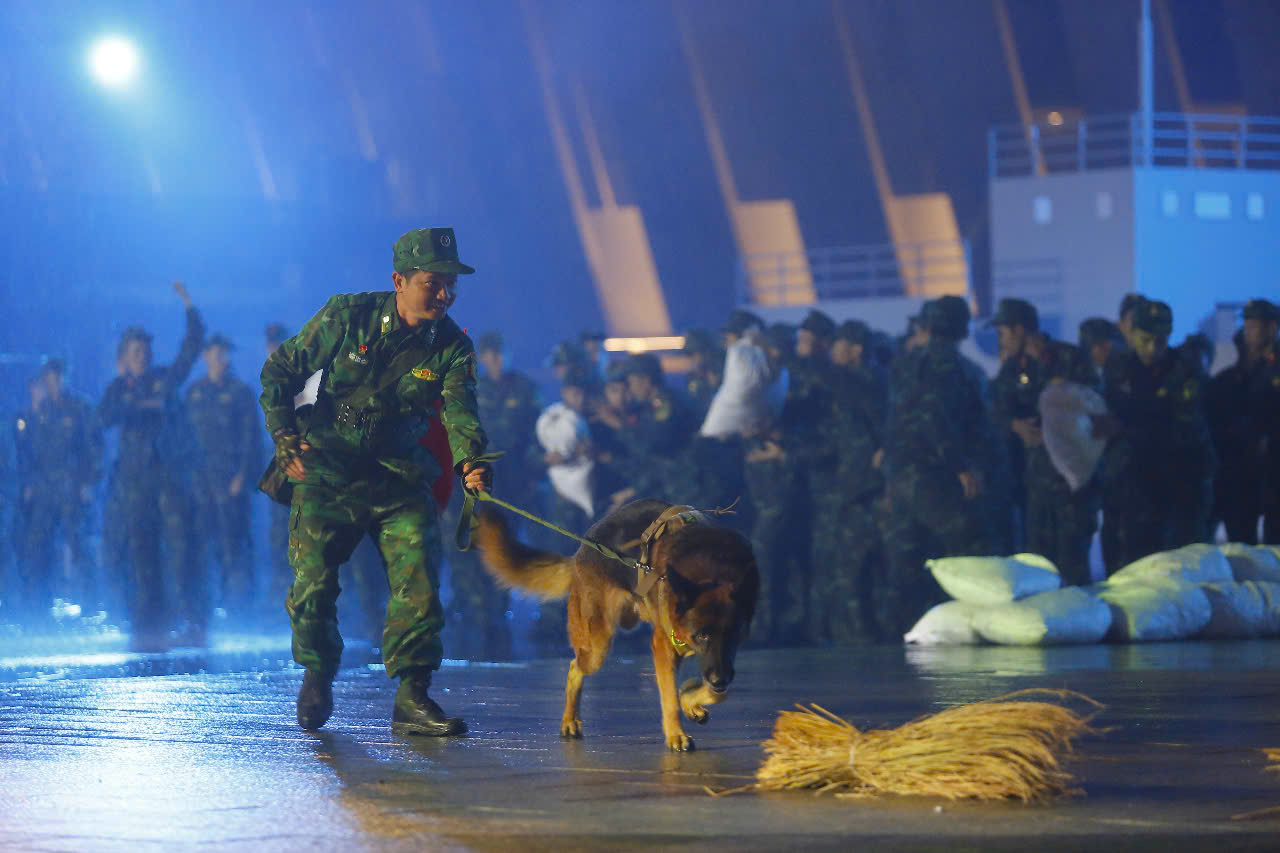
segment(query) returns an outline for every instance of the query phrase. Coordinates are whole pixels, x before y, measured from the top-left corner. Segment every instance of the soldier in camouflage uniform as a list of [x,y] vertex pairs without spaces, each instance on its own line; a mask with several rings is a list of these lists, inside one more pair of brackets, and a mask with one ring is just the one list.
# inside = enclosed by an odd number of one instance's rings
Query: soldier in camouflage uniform
[[1050,339],[1039,331],[1036,307],[1021,299],[1002,299],[991,324],[998,328],[1001,368],[992,385],[992,419],[1000,436],[1012,446],[1015,471],[1024,487],[1025,549],[1047,557],[1057,566],[1065,586],[1090,584],[1089,553],[1099,505],[1097,484],[1091,482],[1074,493],[1063,476],[1054,468],[1044,444],[1039,417],[1039,395],[1051,382],[1070,381],[1096,389],[1095,373],[1087,355],[1077,347]]
[[[540,453],[534,434],[534,426],[540,410],[537,386],[528,376],[506,368],[502,335],[491,330],[477,339],[477,357],[483,370],[477,381],[477,398],[480,417],[492,446],[503,451],[503,500],[532,511],[536,508],[537,483],[541,474]],[[456,627],[464,643],[460,653],[462,657],[481,657],[491,660],[507,659],[511,654],[511,640],[505,615],[509,604],[508,591],[498,588],[481,566],[475,551],[452,553],[448,559],[453,597],[445,611],[448,624]],[[455,527],[461,496],[451,503],[444,529]]]
[[1135,307],[1129,338],[1132,348],[1107,375],[1104,393],[1112,416],[1097,419],[1095,433],[1113,438],[1104,473],[1104,531],[1112,526],[1112,536],[1103,536],[1104,556],[1109,574],[1142,556],[1204,540],[1212,507],[1212,491],[1216,462],[1204,407],[1207,378],[1197,356],[1167,346],[1173,315],[1167,303],[1144,300]]
[[[274,617],[292,582],[292,570],[288,562],[289,518],[289,508],[274,501],[268,501],[268,517],[267,548],[268,570],[259,604],[264,613]],[[265,355],[269,357],[282,342],[290,337],[283,324],[274,321],[265,328]]]
[[1262,298],[1249,301],[1244,310],[1244,326],[1234,337],[1239,353],[1237,363],[1210,379],[1207,407],[1209,419],[1221,465],[1215,485],[1215,517],[1224,523],[1229,541],[1257,543],[1259,516],[1265,517],[1262,541],[1275,544],[1280,536],[1280,362],[1276,338],[1280,320],[1280,308]]
[[876,632],[872,610],[871,584],[875,565],[881,558],[873,503],[883,490],[883,478],[876,464],[877,453],[883,445],[887,390],[879,375],[862,358],[870,332],[864,323],[848,320],[837,329],[831,349],[830,391],[832,404],[829,413],[818,423],[817,440],[823,452],[809,474],[813,489],[813,536],[809,615],[811,640],[822,643],[850,644],[874,639]]
[[690,329],[685,334],[683,352],[690,359],[690,366],[685,378],[683,390],[693,409],[694,420],[699,424],[705,417],[718,387],[723,373],[725,356],[710,333],[702,329]]
[[877,514],[886,557],[882,575],[872,583],[876,614],[882,639],[898,639],[942,595],[923,564],[930,558],[990,553],[982,512],[982,442],[987,433],[987,414],[981,390],[968,364],[958,352],[958,343],[968,335],[969,308],[962,298],[947,295],[925,305],[919,320],[919,346],[895,360],[884,462],[886,494]]
[[204,645],[209,613],[204,577],[193,557],[188,466],[196,451],[183,418],[178,393],[203,348],[204,330],[201,317],[181,283],[173,285],[186,307],[186,331],[177,357],[169,367],[151,364],[151,335],[136,326],[124,331],[117,353],[122,372],[107,388],[99,406],[99,416],[104,428],[120,427],[119,452],[108,495],[108,518],[124,528],[122,546],[130,567],[132,643],[140,651],[164,650],[168,645],[167,585],[173,587],[183,624],[177,641],[184,645]]
[[191,522],[202,558],[211,550],[221,570],[221,606],[243,620],[254,600],[250,514],[250,495],[262,465],[258,416],[253,389],[230,372],[231,341],[221,334],[209,337],[203,354],[208,374],[191,386],[186,395],[186,414],[200,449],[200,460],[194,472],[193,502],[195,511]]
[[[292,625],[294,659],[307,669],[298,698],[298,722],[305,730],[319,729],[332,713],[332,683],[343,649],[337,621],[338,568],[365,533],[374,537],[384,558],[391,593],[381,651],[388,675],[401,681],[392,711],[393,731],[446,737],[466,731],[462,720],[448,717],[428,695],[431,676],[441,663],[443,614],[438,594],[438,569],[441,558],[440,526],[430,488],[451,467],[471,490],[488,490],[492,468],[480,457],[488,443],[477,414],[474,349],[469,338],[447,314],[457,295],[457,276],[475,271],[460,262],[452,228],[424,228],[405,233],[394,246],[394,291],[334,296],[298,333],[272,353],[263,368],[261,404],[276,447],[276,460],[292,484],[289,553],[295,576],[286,604]],[[292,400],[318,368],[325,371],[314,410],[306,424],[297,421]],[[448,459],[439,459],[431,448],[431,436],[442,424],[447,433]]]
[[[35,380],[41,398],[39,404],[18,418],[15,425],[21,520],[17,541],[19,568],[28,605],[48,604],[37,600],[50,594],[90,606],[96,602],[95,576],[87,541],[89,514],[94,490],[103,473],[103,439],[96,414],[88,401],[63,388],[65,366],[60,359],[49,360]],[[59,576],[55,568],[54,545],[60,533],[71,554],[70,577]]]

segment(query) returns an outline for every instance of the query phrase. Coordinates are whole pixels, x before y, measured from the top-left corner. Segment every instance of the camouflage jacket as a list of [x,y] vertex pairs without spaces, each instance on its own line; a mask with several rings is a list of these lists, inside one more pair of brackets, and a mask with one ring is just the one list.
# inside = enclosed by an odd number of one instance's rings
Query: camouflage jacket
[[834,368],[831,372],[833,406],[827,416],[818,425],[818,440],[825,450],[820,460],[830,467],[829,476],[815,478],[823,485],[828,481],[849,500],[860,500],[877,493],[884,487],[881,472],[872,465],[874,455],[884,445],[887,410],[887,389],[883,380],[867,367]]
[[1153,471],[1164,466],[1194,464],[1202,475],[1211,470],[1215,461],[1205,408],[1206,376],[1196,356],[1170,348],[1159,361],[1149,368],[1132,352],[1127,352],[1108,374],[1104,393],[1110,410],[1121,422],[1123,430],[1114,442],[1115,459],[1107,464],[1123,469],[1135,463],[1143,470]]
[[261,472],[260,426],[252,389],[243,381],[228,375],[218,384],[206,376],[192,385],[186,394],[186,416],[201,450],[201,470],[224,486],[237,475],[242,476],[250,486]]
[[65,390],[58,400],[47,400],[34,412],[25,412],[15,420],[16,465],[21,487],[32,486],[38,489],[63,490],[95,485],[102,477],[104,448],[102,432],[97,415],[90,402]]
[[479,415],[487,435],[495,448],[505,451],[504,472],[516,467],[523,471],[538,470],[542,454],[535,437],[535,425],[541,409],[537,387],[533,380],[521,373],[505,370],[500,379],[495,380],[488,376],[479,377],[476,388]]
[[[446,429],[454,468],[483,452],[487,443],[478,413],[474,346],[468,336],[448,317],[414,329],[404,325],[397,312],[394,291],[336,295],[294,337],[282,343],[268,358],[261,372],[263,391],[260,398],[268,432],[295,427],[312,449],[307,456],[308,482],[320,481],[334,486],[365,479],[378,467],[414,485],[424,485],[438,477],[438,464],[421,441],[433,419],[439,417]],[[403,346],[421,348],[421,358],[397,382],[370,399],[352,419],[340,417],[343,402],[365,388],[376,387],[385,369]],[[316,370],[325,371],[312,414],[304,424],[296,420],[293,399]]]
[[186,315],[186,331],[176,359],[169,366],[154,366],[141,376],[124,375],[116,378],[108,387],[99,406],[99,416],[103,427],[120,426],[117,470],[149,475],[164,469],[176,473],[177,464],[192,452],[194,445],[182,416],[178,392],[188,377],[203,347],[204,327],[198,309],[189,308]]
[[982,446],[985,437],[987,413],[982,387],[975,377],[968,361],[961,356],[955,343],[934,340],[924,347],[904,355],[895,361],[892,379],[889,422],[885,451],[886,474],[891,477],[911,468],[938,469],[954,474],[966,471],[980,471],[985,467]]

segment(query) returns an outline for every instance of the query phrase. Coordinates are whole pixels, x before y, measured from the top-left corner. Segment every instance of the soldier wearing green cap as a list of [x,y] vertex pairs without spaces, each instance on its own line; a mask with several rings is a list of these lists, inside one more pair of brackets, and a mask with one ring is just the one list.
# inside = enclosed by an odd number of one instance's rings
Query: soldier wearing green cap
[[1097,486],[1091,483],[1075,492],[1051,462],[1040,431],[1039,400],[1041,392],[1052,383],[1066,381],[1097,389],[1097,378],[1085,353],[1075,346],[1051,339],[1040,331],[1036,307],[1021,299],[1002,299],[991,322],[998,329],[1001,369],[991,384],[992,419],[998,434],[1009,448],[1018,499],[1025,528],[1025,539],[1015,536],[1020,548],[1048,557],[1057,566],[1065,584],[1086,585],[1090,582],[1089,550],[1096,524],[1099,498]]
[[983,516],[984,469],[987,465],[985,444],[990,432],[983,392],[974,367],[958,351],[959,342],[968,335],[969,309],[963,298],[946,296],[925,304],[919,319],[921,345],[895,360],[883,466],[887,491],[877,514],[885,550],[883,573],[872,584],[881,639],[899,638],[940,597],[935,583],[920,568],[928,558],[989,553],[989,534]]
[[1213,377],[1209,386],[1208,413],[1221,463],[1215,486],[1215,516],[1223,521],[1230,541],[1258,542],[1258,518],[1263,517],[1262,542],[1280,543],[1280,361],[1276,336],[1280,325],[1280,308],[1265,299],[1248,301],[1243,311],[1243,327],[1234,336],[1239,355],[1236,363]]
[[221,571],[221,606],[234,616],[244,618],[254,598],[249,499],[254,481],[262,466],[258,415],[253,390],[231,372],[230,354],[234,346],[228,337],[217,333],[207,339],[203,354],[208,374],[191,385],[185,397],[186,415],[200,449],[199,462],[194,472],[193,495],[197,566],[212,553]]
[[[437,587],[442,545],[432,486],[450,467],[470,490],[488,490],[492,467],[481,458],[487,443],[477,410],[475,354],[472,342],[447,313],[457,297],[457,276],[475,271],[460,261],[452,228],[425,228],[407,232],[394,245],[393,291],[338,295],[270,356],[263,367],[261,405],[275,445],[276,461],[292,483],[289,553],[296,578],[285,601],[292,625],[294,659],[307,669],[298,698],[298,722],[305,730],[319,729],[332,713],[332,683],[343,649],[337,621],[338,568],[366,532],[374,537],[385,561],[390,591],[381,651],[388,676],[400,679],[392,714],[393,730],[403,734],[456,735],[466,730],[462,720],[448,717],[428,695],[432,672],[441,664],[443,615]],[[305,423],[296,419],[293,398],[317,369],[325,370],[314,409]],[[448,459],[440,459],[429,448],[433,426],[447,431]]]
[[1104,393],[1112,416],[1097,419],[1095,433],[1113,437],[1105,462],[1103,489],[1104,558],[1109,573],[1153,552],[1168,550],[1205,539],[1212,505],[1212,491],[1216,460],[1203,404],[1208,378],[1198,357],[1180,348],[1169,348],[1168,340],[1172,327],[1172,311],[1166,303],[1146,299],[1134,307],[1130,334],[1131,350],[1123,355],[1108,376]]

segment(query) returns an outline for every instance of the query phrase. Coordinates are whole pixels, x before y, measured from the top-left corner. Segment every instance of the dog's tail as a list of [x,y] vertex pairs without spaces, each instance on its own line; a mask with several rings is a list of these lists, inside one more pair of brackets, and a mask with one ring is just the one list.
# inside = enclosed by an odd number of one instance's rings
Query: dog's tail
[[472,536],[486,570],[502,586],[521,590],[544,600],[562,599],[568,595],[572,573],[573,557],[534,549],[518,541],[512,534],[505,518],[496,511],[482,506],[476,513],[478,525]]

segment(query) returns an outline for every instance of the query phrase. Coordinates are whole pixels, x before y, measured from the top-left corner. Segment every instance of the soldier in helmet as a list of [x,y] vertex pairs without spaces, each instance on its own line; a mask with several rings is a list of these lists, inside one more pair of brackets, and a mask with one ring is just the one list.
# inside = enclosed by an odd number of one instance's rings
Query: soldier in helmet
[[1095,373],[1087,355],[1076,346],[1053,340],[1040,331],[1036,308],[1022,299],[1002,299],[991,323],[998,329],[1001,369],[992,384],[992,418],[999,434],[1010,448],[1015,473],[1021,485],[1026,550],[1048,557],[1058,568],[1065,584],[1086,585],[1090,582],[1089,550],[1095,529],[1099,498],[1093,483],[1075,492],[1050,461],[1040,426],[1039,403],[1040,393],[1053,382],[1070,381],[1089,387],[1096,386]]
[[179,282],[173,284],[186,309],[186,331],[176,360],[166,367],[152,364],[151,335],[137,326],[124,330],[117,352],[121,374],[108,386],[98,408],[104,428],[119,427],[119,453],[109,491],[110,518],[125,528],[123,545],[130,568],[132,596],[130,611],[133,648],[145,651],[162,650],[169,646],[170,617],[165,589],[172,586],[182,622],[176,640],[181,644],[204,645],[209,613],[203,574],[194,562],[190,526],[189,466],[195,450],[184,420],[178,393],[203,348],[204,325],[184,286]]
[[249,386],[232,374],[230,356],[234,346],[228,337],[216,333],[207,340],[203,354],[208,374],[193,384],[186,394],[186,414],[201,452],[194,476],[194,526],[197,545],[203,557],[211,551],[221,571],[221,605],[231,614],[243,619],[254,600],[249,495],[262,466],[255,394]]
[[920,345],[895,363],[884,463],[886,494],[878,516],[886,557],[882,574],[873,583],[881,639],[898,639],[941,595],[934,580],[920,569],[928,558],[989,553],[989,535],[982,514],[984,451],[988,415],[981,388],[970,365],[959,355],[958,344],[967,336],[971,312],[961,297],[945,296],[926,304],[919,318]]
[[[333,711],[332,684],[343,650],[337,619],[338,567],[367,533],[375,538],[386,564],[390,594],[381,649],[388,677],[401,679],[391,713],[394,732],[447,737],[466,731],[462,720],[447,716],[428,694],[432,673],[441,665],[443,613],[439,596],[440,531],[434,494],[441,478],[456,473],[468,490],[488,490],[491,480],[491,464],[482,458],[487,442],[477,411],[474,346],[448,314],[457,296],[458,276],[475,270],[460,262],[452,228],[421,228],[404,234],[393,247],[393,291],[334,296],[296,335],[276,348],[262,369],[261,403],[275,446],[275,459],[292,484],[289,557],[296,576],[286,602],[292,628],[294,659],[306,669],[297,704],[298,723],[306,730],[320,729]],[[293,401],[310,375],[323,368],[324,376],[308,423],[299,423]],[[438,456],[431,439],[443,427],[447,446]]]
[[[47,606],[49,594],[90,606],[97,601],[94,567],[87,541],[89,516],[94,490],[103,474],[103,434],[91,403],[64,387],[65,363],[60,359],[50,359],[32,381],[33,407],[18,418],[15,427],[22,524],[17,532],[18,567],[26,590],[27,605]],[[60,572],[53,547],[60,539],[66,542],[72,562]]]
[[1212,492],[1216,461],[1203,401],[1208,378],[1198,357],[1167,344],[1173,321],[1171,308],[1163,302],[1144,300],[1132,310],[1131,351],[1122,356],[1106,382],[1105,395],[1111,416],[1097,419],[1096,434],[1112,437],[1104,474],[1103,526],[1113,526],[1112,535],[1103,537],[1104,556],[1109,574],[1142,556],[1205,540],[1212,503]]

